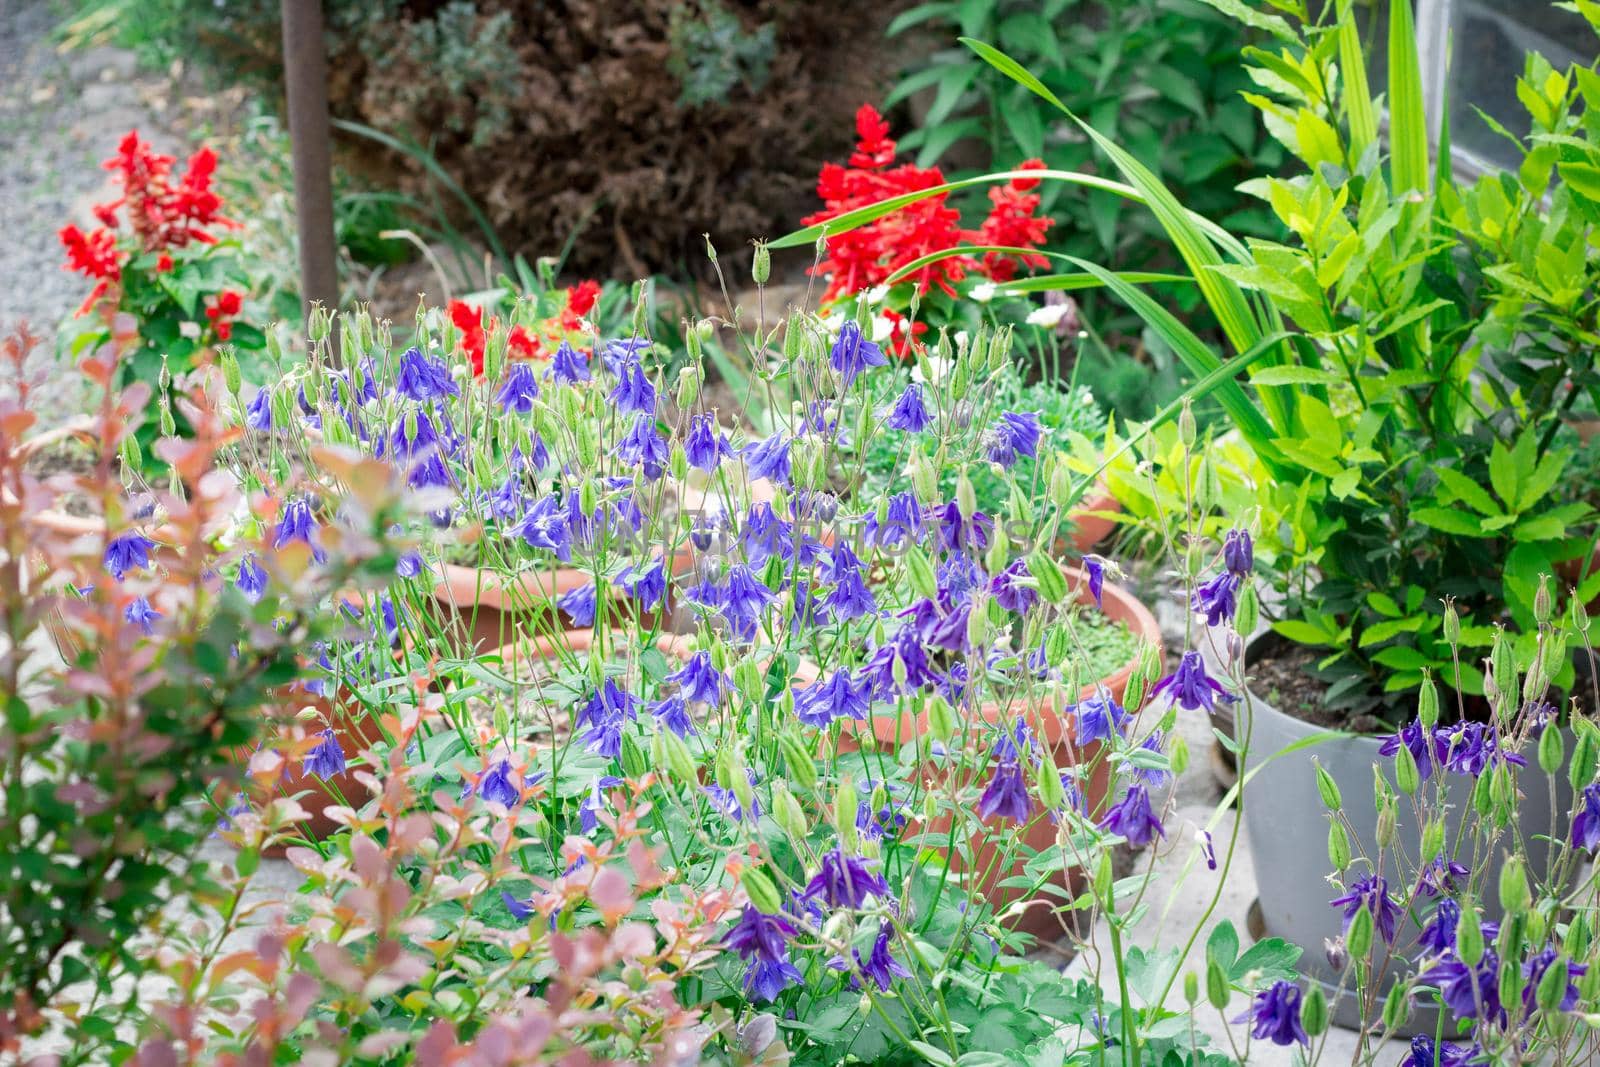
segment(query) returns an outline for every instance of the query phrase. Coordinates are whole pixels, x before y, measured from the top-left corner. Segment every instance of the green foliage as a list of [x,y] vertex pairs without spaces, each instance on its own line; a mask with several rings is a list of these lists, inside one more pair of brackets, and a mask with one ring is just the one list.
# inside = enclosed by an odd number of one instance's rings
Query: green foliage
[[682,84],[681,103],[688,107],[697,107],[709,102],[723,103],[735,87],[742,85],[752,92],[759,92],[767,80],[775,47],[776,26],[768,22],[747,33],[737,16],[715,0],[702,0],[698,5],[686,5],[673,11],[670,26],[671,51],[666,65]]

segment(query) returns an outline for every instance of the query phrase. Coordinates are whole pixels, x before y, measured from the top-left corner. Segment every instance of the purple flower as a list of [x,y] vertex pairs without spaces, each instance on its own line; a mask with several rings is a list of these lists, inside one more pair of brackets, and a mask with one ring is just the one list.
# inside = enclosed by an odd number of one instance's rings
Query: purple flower
[[852,950],[858,970],[875,984],[880,991],[887,991],[894,977],[911,978],[911,973],[891,955],[889,950],[890,928],[888,924],[881,924],[869,957],[863,962],[858,948]]
[[1227,572],[1242,578],[1253,570],[1253,545],[1249,532],[1243,529],[1236,528],[1228,531],[1225,537],[1223,550],[1224,564]]
[[1457,1019],[1479,1019],[1504,1026],[1507,1015],[1500,1001],[1498,980],[1499,960],[1498,953],[1489,947],[1484,953],[1476,967],[1469,967],[1454,955],[1443,958],[1421,975],[1421,980],[1438,988],[1440,997]]
[[988,547],[989,533],[993,526],[993,519],[980,512],[975,512],[968,518],[963,518],[956,502],[952,501],[944,505],[935,506],[929,509],[928,518],[935,521],[941,547],[946,551],[955,552],[973,551],[981,553]]
[[[1523,971],[1525,981],[1523,992],[1524,1015],[1531,1017],[1537,1009],[1536,996],[1540,982],[1550,967],[1561,955],[1554,946],[1549,945],[1524,962]],[[1588,966],[1568,960],[1568,983],[1559,1006],[1559,1011],[1570,1012],[1576,1007],[1579,999],[1579,991],[1573,979],[1580,978],[1586,974]]]
[[414,550],[408,550],[401,553],[397,559],[395,570],[396,575],[403,579],[410,579],[416,577],[424,571],[424,563],[421,554]]
[[858,324],[853,320],[847,320],[843,325],[831,351],[830,364],[840,376],[844,387],[848,389],[859,374],[868,367],[887,366],[887,358],[876,343],[864,337]]
[[1440,1042],[1436,1048],[1433,1038],[1427,1035],[1418,1035],[1412,1039],[1409,1053],[1397,1067],[1464,1067],[1472,1060],[1472,1051],[1450,1042]]
[[656,390],[644,373],[641,364],[635,359],[622,366],[618,373],[619,381],[608,397],[620,412],[634,412],[649,416],[653,421],[656,405]]
[[412,467],[407,477],[407,484],[413,489],[436,488],[449,488],[454,483],[438,452],[430,452],[423,460]]
[[[1171,771],[1155,767],[1133,765],[1130,774],[1134,780],[1154,790],[1163,789],[1169,785],[1172,779]],[[1160,754],[1164,752],[1164,735],[1160,730],[1152,732],[1140,745],[1138,749]]]
[[874,896],[884,901],[889,895],[888,887],[882,875],[873,872],[864,858],[846,855],[836,847],[822,855],[818,873],[809,881],[802,895],[804,900],[824,900],[830,907],[857,909],[863,907],[868,897]]
[[282,549],[290,542],[299,541],[312,547],[314,561],[325,562],[325,553],[312,541],[317,524],[308,501],[304,498],[296,498],[287,503],[276,527],[273,545],[275,549]]
[[303,775],[314,775],[323,780],[345,773],[347,767],[346,758],[337,736],[331,728],[324,728],[318,735],[322,740],[303,757],[301,770]]
[[1448,955],[1454,951],[1457,932],[1461,916],[1461,909],[1456,900],[1446,897],[1439,900],[1431,916],[1418,935],[1418,945],[1435,955]]
[[912,382],[902,392],[888,413],[885,423],[889,428],[915,433],[920,433],[931,425],[933,420],[926,409],[923,398],[923,388],[920,383]]
[[1254,995],[1250,1009],[1244,1015],[1232,1020],[1236,1023],[1248,1021],[1252,1024],[1252,1035],[1257,1039],[1266,1039],[1279,1046],[1288,1046],[1298,1043],[1309,1047],[1309,1038],[1302,1025],[1300,1016],[1302,993],[1298,986],[1289,981],[1279,980]]
[[876,599],[864,580],[862,563],[845,543],[839,541],[831,550],[821,578],[836,583],[823,601],[831,619],[842,622],[875,614],[877,610]]
[[1098,555],[1090,555],[1083,558],[1084,569],[1087,575],[1089,590],[1095,602],[1097,609],[1103,610],[1103,591],[1105,579],[1105,569],[1104,562]]
[[727,678],[713,665],[709,651],[696,651],[679,671],[666,675],[666,680],[679,684],[684,699],[689,701],[718,704],[722,693],[728,685]]
[[542,498],[531,507],[513,530],[531,547],[553,551],[562,561],[571,561],[571,537],[567,512],[552,492]]
[[246,409],[245,422],[249,428],[259,431],[270,431],[272,427],[271,396],[269,390],[261,387],[256,393]]
[[936,676],[929,668],[927,656],[911,626],[900,630],[891,640],[875,648],[863,670],[864,677],[870,682],[874,696],[883,699],[890,699],[901,689],[895,680],[895,663],[899,663],[904,672],[906,691],[914,691],[936,680]]
[[730,568],[720,594],[720,605],[723,615],[740,638],[747,641],[753,639],[760,615],[774,598],[774,593],[752,573],[749,568],[741,565],[735,565]]
[[[703,787],[703,791],[717,808],[730,820],[736,823],[747,818],[752,821],[759,819],[762,814],[758,798],[753,797],[749,812],[743,810],[737,795],[732,789],[726,789],[718,785],[713,784]],[[755,770],[747,770],[747,779],[752,787],[757,784],[758,780]]]
[[1499,734],[1495,727],[1480,722],[1462,722],[1438,731],[1442,752],[1438,760],[1448,771],[1476,778],[1489,769],[1507,764],[1526,766],[1526,758],[1515,752],[1501,747]]
[[1038,595],[1035,589],[1026,584],[1032,577],[1024,560],[1018,558],[993,578],[991,585],[991,591],[997,603],[1006,610],[1019,615],[1026,615],[1038,601]]
[[650,707],[651,713],[658,725],[664,727],[680,737],[684,737],[696,731],[693,722],[689,715],[683,695],[674,694],[660,700]]
[[566,341],[561,341],[551,361],[550,372],[554,380],[559,384],[574,384],[578,382],[590,380],[591,374],[587,360],[583,357]]
[[575,726],[588,728],[584,740],[590,750],[608,758],[616,758],[620,755],[622,726],[637,717],[640,699],[620,688],[614,679],[608,677],[580,710],[575,720]]
[[103,558],[103,566],[115,579],[121,580],[129,570],[146,569],[150,566],[149,550],[155,547],[155,542],[137,531],[116,536],[108,541]]
[[524,922],[534,914],[535,910],[531,903],[518,899],[508,892],[502,892],[502,900],[514,919]]
[[1593,853],[1600,844],[1600,784],[1592,784],[1585,787],[1581,794],[1578,808],[1574,815],[1571,830],[1571,837],[1574,847]]
[[788,942],[797,936],[798,930],[786,915],[763,913],[748,904],[724,940],[725,946],[736,952],[748,965],[745,983],[745,990],[757,1000],[772,1001],[784,988],[801,981],[802,977],[789,961]]
[[1217,627],[1225,620],[1233,620],[1237,609],[1237,594],[1241,579],[1231,572],[1223,571],[1196,586],[1191,596],[1191,610],[1205,617],[1208,626]]
[[509,367],[504,381],[495,398],[504,411],[508,412],[528,413],[532,411],[534,399],[539,395],[537,379],[532,367],[527,362],[512,362]]
[[790,446],[781,433],[776,433],[764,440],[747,445],[742,451],[752,480],[766,479],[780,485],[788,485],[791,477]]
[[1121,800],[1110,808],[1102,818],[1099,825],[1108,832],[1123,837],[1132,847],[1141,848],[1149,844],[1158,836],[1165,838],[1165,832],[1161,822],[1153,812],[1148,792],[1144,786],[1135,785],[1130,787]]
[[237,588],[247,601],[253,604],[258,603],[264,594],[267,583],[267,576],[254,553],[247,553],[241,560],[235,584]]
[[517,781],[508,761],[503,758],[479,778],[475,787],[469,784],[463,793],[463,797],[474,792],[484,801],[497,803],[509,808],[514,806],[521,800],[522,787]]
[[1380,747],[1380,755],[1394,757],[1403,745],[1409,750],[1417,766],[1421,781],[1426,781],[1431,777],[1437,761],[1441,761],[1447,750],[1447,744],[1436,735],[1430,734],[1418,720],[1414,720],[1394,734],[1385,737]]
[[637,600],[646,608],[659,607],[665,599],[667,588],[667,580],[664,565],[661,559],[657,559],[652,567],[643,571],[639,565],[631,565],[617,577],[617,583],[626,593]]
[[1003,758],[996,761],[992,776],[979,800],[978,810],[980,817],[986,820],[997,817],[1008,818],[1020,823],[1027,821],[1032,810],[1032,800],[1028,793],[1026,777],[1021,761],[1015,758]]
[[622,779],[611,775],[601,775],[591,780],[588,793],[579,806],[579,830],[585,835],[591,835],[599,824],[599,814],[605,807],[606,800],[603,790],[613,788],[622,783]]
[[569,591],[556,598],[559,610],[569,617],[576,626],[583,627],[593,626],[596,614],[597,591],[594,583],[590,582]]
[[867,684],[853,682],[849,670],[839,669],[827,681],[819,681],[808,687],[795,691],[795,712],[802,723],[823,729],[838,719],[866,719],[870,708]]
[[1113,736],[1120,736],[1123,724],[1127,716],[1126,710],[1117,703],[1109,691],[1101,686],[1093,696],[1070,707],[1076,719],[1076,738],[1079,744],[1088,744],[1100,741],[1110,741]]
[[627,338],[618,338],[606,341],[601,347],[600,352],[604,364],[608,371],[614,375],[620,376],[624,368],[639,361],[642,353],[647,352],[653,344],[648,338],[636,336]]
[[664,472],[669,459],[669,450],[666,442],[657,428],[653,415],[637,415],[630,430],[617,445],[617,455],[625,462],[641,467],[646,478],[653,481],[660,478]]
[[923,529],[923,519],[922,510],[913,493],[908,491],[889,498],[884,521],[880,525],[876,512],[869,512],[863,518],[863,543],[869,547],[892,548],[908,541],[920,541]]
[[999,421],[990,431],[987,437],[987,459],[1005,469],[1011,468],[1021,458],[1032,458],[1036,456],[1042,432],[1038,413],[1024,413],[1006,412],[1001,414]]
[[1400,914],[1400,907],[1390,895],[1386,878],[1378,875],[1370,875],[1351,882],[1342,896],[1330,901],[1330,905],[1344,910],[1344,928],[1347,933],[1350,923],[1364,904],[1372,916],[1376,929],[1386,943],[1392,944],[1396,933],[1396,924]]
[[153,633],[153,621],[160,617],[162,613],[153,608],[148,599],[143,596],[137,596],[124,609],[123,614],[125,621],[140,628],[147,635]]
[[708,472],[714,471],[724,458],[732,454],[726,436],[718,433],[714,417],[709,413],[700,413],[691,418],[684,444],[686,457],[691,467]]
[[431,359],[422,353],[418,347],[412,347],[401,356],[395,389],[400,395],[415,401],[428,401],[459,395],[459,389],[444,362]]
[[1214,715],[1218,699],[1229,704],[1238,702],[1238,698],[1209,676],[1200,652],[1191,650],[1184,653],[1174,673],[1160,680],[1151,690],[1151,698],[1156,699],[1164,698],[1189,711],[1203,710]]
[[1439,856],[1425,866],[1419,874],[1418,883],[1418,894],[1430,898],[1455,891],[1458,879],[1465,879],[1470,872],[1467,867],[1444,856]]

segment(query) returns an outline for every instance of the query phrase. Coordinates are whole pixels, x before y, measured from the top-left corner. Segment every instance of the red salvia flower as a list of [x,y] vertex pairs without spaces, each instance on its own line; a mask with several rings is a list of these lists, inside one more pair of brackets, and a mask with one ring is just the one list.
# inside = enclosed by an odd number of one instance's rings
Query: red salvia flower
[[462,351],[468,358],[475,377],[483,375],[485,357],[486,333],[482,320],[482,311],[458,300],[451,300],[448,305],[448,312],[452,322],[462,334],[459,344]]

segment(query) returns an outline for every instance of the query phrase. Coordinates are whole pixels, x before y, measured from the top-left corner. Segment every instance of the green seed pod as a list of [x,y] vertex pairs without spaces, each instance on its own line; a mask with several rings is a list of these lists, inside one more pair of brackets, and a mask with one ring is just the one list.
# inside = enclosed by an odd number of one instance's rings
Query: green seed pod
[[734,779],[734,756],[731,746],[725,745],[714,754],[713,767],[714,781],[721,789],[730,790]]
[[919,450],[912,455],[909,467],[912,484],[918,500],[925,504],[935,503],[938,496],[938,472],[924,454]]
[[1322,803],[1331,812],[1337,812],[1342,810],[1342,795],[1337,785],[1329,773],[1317,762],[1315,769],[1317,786]]
[[1554,721],[1545,726],[1538,743],[1538,761],[1541,769],[1550,775],[1556,774],[1561,768],[1564,758],[1564,743],[1561,731]]
[[1526,982],[1523,976],[1521,963],[1516,958],[1502,959],[1499,971],[1499,992],[1502,999],[1502,1003],[1516,1010],[1515,1006],[1519,1005]]
[[1558,956],[1548,967],[1539,982],[1536,993],[1536,1003],[1540,1009],[1551,1015],[1559,1013],[1567,991],[1569,969],[1567,959]]
[[1306,991],[1301,1005],[1301,1024],[1308,1036],[1315,1037],[1325,1032],[1329,1024],[1329,1014],[1326,998],[1320,983],[1312,982]]
[[1041,547],[1028,556],[1028,568],[1035,580],[1040,595],[1047,603],[1054,604],[1061,603],[1069,593],[1065,576],[1056,561]]
[[1071,505],[1075,487],[1071,472],[1066,464],[1057,464],[1050,477],[1048,485],[1048,494],[1050,502],[1060,510],[1065,510]]
[[1579,727],[1576,731],[1576,740],[1572,756],[1568,769],[1569,780],[1575,791],[1580,791],[1594,781],[1597,768],[1600,763],[1600,744],[1592,730]]
[[1443,854],[1445,841],[1445,826],[1441,820],[1433,819],[1428,822],[1423,831],[1421,848],[1423,861],[1428,864]]
[[1515,915],[1526,911],[1531,901],[1531,896],[1523,863],[1519,855],[1510,855],[1505,861],[1501,868],[1499,879],[1499,900],[1504,911],[1508,914]]
[[698,399],[700,384],[699,366],[690,363],[679,370],[676,388],[676,403],[681,410],[688,411],[692,409]]
[[928,700],[925,707],[930,732],[934,738],[942,742],[947,741],[954,735],[958,725],[953,707],[943,695],[936,692]]
[[665,765],[677,783],[687,788],[694,788],[699,781],[698,767],[691,751],[685,741],[672,731],[664,730],[656,730],[656,736],[661,739]]
[[1492,772],[1491,790],[1493,799],[1493,808],[1496,824],[1502,827],[1508,825],[1515,814],[1517,805],[1517,789],[1515,779],[1509,766],[1500,766]]
[[1351,959],[1365,960],[1372,945],[1374,929],[1374,921],[1370,909],[1363,902],[1350,922],[1346,937],[1346,945]]
[[845,774],[839,783],[836,791],[833,814],[834,828],[842,846],[848,849],[853,849],[857,838],[856,815],[859,804],[859,795],[851,776]]
[[1458,957],[1469,967],[1475,967],[1484,954],[1485,948],[1481,926],[1477,914],[1474,901],[1469,897],[1463,897],[1460,901],[1461,917],[1456,930],[1455,944]]
[[1492,782],[1492,775],[1485,774],[1480,776],[1474,785],[1472,799],[1473,809],[1480,817],[1487,817],[1493,809]]
[[889,503],[887,495],[880,495],[879,499],[875,508],[874,514],[877,527],[881,529],[887,526],[888,522]]
[[1380,848],[1389,849],[1394,843],[1397,834],[1398,800],[1392,797],[1387,800],[1379,811],[1376,823],[1376,840]]
[[1536,621],[1541,627],[1548,624],[1551,618],[1552,608],[1551,594],[1549,588],[1549,576],[1541,573],[1538,579],[1538,584],[1533,603],[1533,613]]
[[1424,670],[1422,683],[1419,690],[1418,705],[1418,716],[1422,727],[1431,730],[1436,724],[1439,717],[1439,697],[1437,688],[1430,671]]
[[1569,924],[1562,948],[1570,958],[1581,959],[1586,958],[1592,939],[1591,928],[1583,912],[1575,912]]
[[752,904],[757,910],[769,914],[776,914],[781,910],[783,901],[776,886],[768,876],[758,868],[748,867],[743,870],[740,880]]
[[815,790],[818,783],[818,774],[814,757],[801,738],[793,733],[784,733],[779,736],[780,746],[784,759],[788,777],[794,784],[809,792]]
[[587,479],[580,483],[579,498],[580,507],[585,515],[593,515],[598,506],[599,487],[593,479]]
[[1169,763],[1172,774],[1176,777],[1181,777],[1190,764],[1190,751],[1187,740],[1179,733],[1173,737],[1169,753]]
[[681,482],[686,478],[688,471],[688,462],[684,448],[681,442],[674,441],[669,456],[669,469],[672,476],[675,480]]
[[[1586,633],[1589,628],[1589,617],[1585,606],[1581,597],[1574,596],[1570,598],[1570,615],[1574,631],[1580,634]],[[1591,972],[1600,971],[1600,968],[1591,969]]]
[[773,817],[781,829],[797,844],[805,840],[809,830],[808,822],[802,806],[790,791],[786,783],[781,780],[774,782],[772,791],[773,809]]
[[996,575],[1004,570],[1009,560],[1010,548],[1008,541],[1003,531],[1003,524],[997,523],[996,527],[991,536],[991,540],[985,554],[985,565],[989,573]]
[[1526,913],[1507,914],[1503,920],[1495,943],[1498,953],[1505,959],[1520,959],[1523,948],[1526,944]]
[[908,581],[913,592],[920,597],[931,598],[937,595],[937,579],[927,555],[918,546],[911,546],[905,556]]
[[122,464],[127,471],[139,471],[142,467],[142,451],[135,434],[129,433],[123,438],[120,451]]
[[739,811],[754,811],[756,804],[756,787],[750,784],[750,772],[746,769],[743,756],[738,756],[734,762],[733,789],[733,798],[739,802]]
[[971,611],[968,615],[965,631],[968,647],[981,650],[987,646],[989,627],[987,611]]
[[1095,901],[1108,912],[1114,910],[1115,878],[1110,851],[1105,849],[1100,855],[1092,885]]
[[1040,761],[1036,774],[1039,800],[1047,811],[1056,811],[1060,809],[1065,799],[1065,791],[1061,781],[1060,772],[1053,760],[1048,756]]
[[764,286],[770,277],[771,265],[770,250],[765,242],[757,241],[755,244],[752,268],[752,277],[756,285]]
[[964,521],[969,521],[977,509],[975,488],[964,470],[958,478],[956,493],[956,500],[959,513]]
[[229,393],[235,397],[239,395],[242,384],[242,379],[238,361],[231,348],[222,351],[219,359],[223,373],[225,385]]
[[577,456],[581,469],[592,469],[598,461],[599,453],[599,444],[595,426],[586,420],[577,423],[573,428]]
[[1453,597],[1447,597],[1445,601],[1442,632],[1446,642],[1453,648],[1459,648],[1460,642],[1460,618],[1455,606]]
[[653,769],[645,753],[631,734],[624,734],[622,738],[620,760],[626,777],[636,780],[642,778]]
[[1528,940],[1533,943],[1543,945],[1546,941],[1546,919],[1544,913],[1539,908],[1535,907],[1525,913]]
[[1339,822],[1331,822],[1329,826],[1328,839],[1328,854],[1330,863],[1336,871],[1341,873],[1347,869],[1351,861],[1351,848],[1347,833]]
[[1241,585],[1238,597],[1235,620],[1235,631],[1242,636],[1247,637],[1255,632],[1259,622],[1259,601],[1252,582],[1246,581]]
[[1192,451],[1197,438],[1197,426],[1190,401],[1185,397],[1179,417],[1178,424],[1180,441],[1186,452]]
[[1208,1001],[1215,1010],[1221,1011],[1225,1009],[1231,997],[1231,986],[1227,975],[1219,961],[1213,958],[1208,960],[1206,975],[1206,992]]
[[1200,994],[1199,985],[1199,976],[1192,970],[1185,973],[1183,984],[1184,996],[1187,1003],[1192,1007],[1198,1003]]
[[1414,757],[1406,745],[1400,745],[1395,757],[1395,772],[1397,788],[1408,797],[1414,795],[1420,786],[1420,775],[1418,766]]
[[[716,265],[718,261],[717,253],[708,233],[702,234],[705,244],[707,257],[711,264]],[[825,238],[818,241],[823,242],[825,248]]]

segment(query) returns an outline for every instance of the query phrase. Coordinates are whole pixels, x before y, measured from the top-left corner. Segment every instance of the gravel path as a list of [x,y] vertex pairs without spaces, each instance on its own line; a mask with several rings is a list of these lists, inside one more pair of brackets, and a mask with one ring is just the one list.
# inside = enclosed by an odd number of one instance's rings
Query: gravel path
[[63,364],[56,352],[57,325],[79,305],[89,288],[85,280],[62,269],[63,254],[55,232],[67,221],[91,224],[90,205],[114,195],[99,162],[113,153],[118,138],[134,127],[165,150],[173,147],[148,104],[152,82],[138,74],[132,53],[105,47],[62,55],[51,36],[58,21],[49,0],[4,0],[0,24],[0,228],[8,247],[0,261],[0,329],[8,330],[21,319],[44,340],[28,370],[36,383],[36,409],[47,424],[81,411],[85,397],[75,374],[60,374]]

